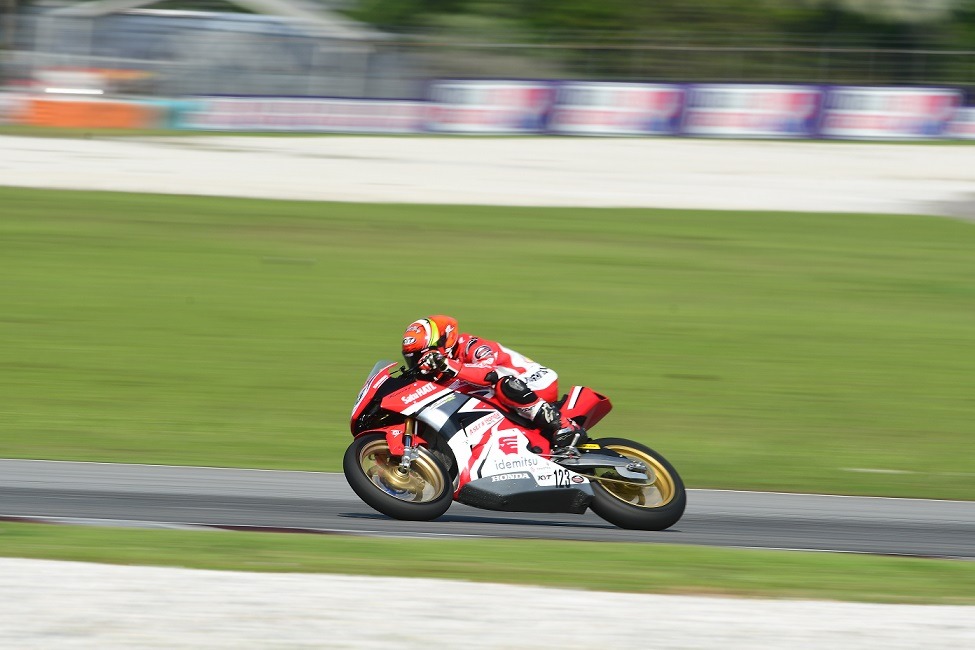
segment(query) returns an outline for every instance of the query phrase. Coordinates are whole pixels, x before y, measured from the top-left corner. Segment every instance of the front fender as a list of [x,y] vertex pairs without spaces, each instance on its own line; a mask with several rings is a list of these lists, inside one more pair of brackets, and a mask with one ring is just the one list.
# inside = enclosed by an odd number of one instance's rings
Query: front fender
[[[359,438],[365,435],[376,434],[380,434],[384,435],[391,455],[396,456],[403,456],[404,450],[403,435],[405,431],[405,426],[401,424],[375,429],[371,429],[357,433],[354,437]],[[413,434],[413,446],[428,446],[428,443],[420,436]]]

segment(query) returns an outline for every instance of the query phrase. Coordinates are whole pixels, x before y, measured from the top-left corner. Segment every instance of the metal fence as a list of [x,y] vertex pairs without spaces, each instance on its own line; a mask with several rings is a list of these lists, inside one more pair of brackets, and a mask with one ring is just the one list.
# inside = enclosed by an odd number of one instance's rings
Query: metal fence
[[410,43],[410,53],[421,58],[440,75],[505,76],[643,81],[675,81],[839,84],[850,85],[945,85],[975,92],[975,51],[901,48],[897,47],[818,44],[716,44],[688,42],[637,42],[615,43],[559,42],[536,44],[442,42]]
[[856,42],[818,43],[797,38],[790,43],[753,36],[710,42],[690,36],[618,42],[601,36],[598,40],[579,35],[544,41],[530,38],[518,43],[486,38],[388,37],[362,40],[332,39],[281,29],[234,31],[212,18],[203,30],[199,25],[168,23],[147,17],[138,23],[140,31],[129,33],[110,22],[119,18],[103,17],[97,21],[65,20],[54,21],[28,16],[18,22],[18,51],[7,55],[3,71],[4,79],[36,77],[39,70],[73,67],[119,70],[141,70],[149,73],[118,91],[163,96],[218,94],[416,98],[424,96],[426,80],[439,77],[584,79],[595,80],[846,84],[851,85],[931,85],[956,87],[975,94],[975,51],[905,48],[893,46],[865,46]]

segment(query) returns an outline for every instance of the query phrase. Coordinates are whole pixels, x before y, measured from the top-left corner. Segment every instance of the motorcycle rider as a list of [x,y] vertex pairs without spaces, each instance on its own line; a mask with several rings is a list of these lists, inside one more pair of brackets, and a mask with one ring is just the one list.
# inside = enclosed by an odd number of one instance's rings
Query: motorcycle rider
[[458,331],[458,321],[452,317],[438,314],[416,320],[409,325],[404,333],[402,348],[403,356],[410,368],[417,367],[420,373],[439,383],[448,384],[455,380],[473,385],[493,388],[495,396],[504,406],[525,418],[551,440],[553,451],[563,450],[588,440],[584,429],[561,414],[552,404],[558,399],[557,374],[552,370],[494,341]]

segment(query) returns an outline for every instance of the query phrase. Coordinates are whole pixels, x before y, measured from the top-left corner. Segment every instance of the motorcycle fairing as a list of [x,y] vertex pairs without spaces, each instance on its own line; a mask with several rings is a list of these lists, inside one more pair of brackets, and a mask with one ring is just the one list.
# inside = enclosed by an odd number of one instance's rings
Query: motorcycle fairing
[[534,512],[582,514],[587,510],[593,498],[592,488],[588,482],[568,487],[541,487],[529,472],[513,472],[502,474],[497,474],[478,479],[465,484],[455,495],[456,500],[467,505],[483,509],[513,512]]
[[587,387],[574,386],[567,395],[565,401],[560,409],[563,415],[577,422],[587,429],[591,428],[610,412],[612,405],[608,397],[600,394]]
[[[461,492],[468,483],[515,471],[530,474],[532,491],[538,496],[525,500],[525,507],[538,511],[571,512],[592,495],[587,478],[559,466],[529,450],[529,443],[545,442],[537,432],[521,428],[495,407],[473,396],[456,392],[432,382],[416,381],[387,395],[383,400],[383,407],[407,413],[435,431],[447,442],[457,463],[459,474],[454,496],[459,499]],[[498,488],[491,480],[472,487],[480,501],[512,503],[518,501],[507,488],[501,492],[487,487]],[[543,494],[548,490],[576,489],[583,492],[573,498]],[[402,447],[401,437],[397,442]]]
[[[583,513],[593,498],[592,488],[587,478],[530,451],[528,438],[518,426],[503,419],[483,433],[482,440],[471,450],[470,459],[461,474],[454,498],[463,503],[484,509],[534,512]],[[456,455],[457,446],[450,444]]]
[[[403,436],[405,428],[402,424],[372,429],[359,432],[355,437],[358,438],[362,436],[377,433],[385,436],[389,451],[392,456],[402,456],[405,451]],[[412,441],[414,446],[429,446],[428,441],[421,436],[414,434]]]
[[372,401],[371,396],[379,391],[382,386],[390,379],[390,372],[398,364],[388,361],[379,361],[374,366],[363,385],[358,395],[351,414],[350,423],[350,427],[353,435],[356,435],[356,426],[359,419]]

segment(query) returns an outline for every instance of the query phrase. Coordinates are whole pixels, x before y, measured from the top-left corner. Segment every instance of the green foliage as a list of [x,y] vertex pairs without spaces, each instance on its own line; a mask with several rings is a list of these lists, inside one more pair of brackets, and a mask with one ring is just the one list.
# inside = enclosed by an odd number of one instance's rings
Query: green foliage
[[971,21],[964,20],[975,11],[973,0],[934,0],[930,2],[907,3],[890,0],[683,0],[672,2],[638,2],[634,0],[520,0],[475,1],[471,0],[362,0],[352,12],[355,17],[391,29],[420,29],[438,14],[464,13],[516,19],[535,32],[537,41],[558,38],[590,41],[594,39],[649,38],[680,34],[696,40],[718,37],[728,40],[759,36],[773,42],[782,42],[801,34],[805,41],[830,44],[839,37],[856,38],[862,43],[899,41],[903,45],[921,44],[961,48],[975,46]]
[[350,15],[356,19],[371,23],[379,27],[391,30],[419,27],[425,24],[430,17],[434,15],[459,11],[464,5],[466,0],[361,0],[356,7],[350,11]]

